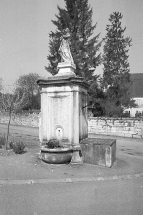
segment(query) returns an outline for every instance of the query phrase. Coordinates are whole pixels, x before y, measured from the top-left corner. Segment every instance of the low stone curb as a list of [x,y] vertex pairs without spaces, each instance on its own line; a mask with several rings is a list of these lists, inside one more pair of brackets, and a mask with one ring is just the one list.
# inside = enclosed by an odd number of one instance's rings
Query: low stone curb
[[7,179],[3,180],[0,180],[0,186],[9,185],[26,185],[43,184],[60,183],[69,183],[86,182],[92,182],[101,181],[118,180],[123,180],[139,178],[143,177],[143,173],[136,173],[138,174],[126,175],[115,176],[117,175],[112,176],[98,177],[97,177],[73,178],[56,179],[37,179],[21,180],[11,180]]

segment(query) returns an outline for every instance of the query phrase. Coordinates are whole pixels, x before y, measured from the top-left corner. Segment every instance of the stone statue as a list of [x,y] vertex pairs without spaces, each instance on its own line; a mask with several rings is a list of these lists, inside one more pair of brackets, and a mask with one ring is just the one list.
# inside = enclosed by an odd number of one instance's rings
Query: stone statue
[[62,40],[60,45],[59,52],[61,56],[61,61],[66,63],[70,63],[74,64],[74,63],[71,53],[69,43],[70,43],[69,39],[70,37],[70,33],[68,28],[66,28],[63,32],[63,36],[61,38]]

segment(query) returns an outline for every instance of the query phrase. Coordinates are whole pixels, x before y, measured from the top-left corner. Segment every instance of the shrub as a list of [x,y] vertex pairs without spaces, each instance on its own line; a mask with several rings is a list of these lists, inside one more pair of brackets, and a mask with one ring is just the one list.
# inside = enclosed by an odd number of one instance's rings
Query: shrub
[[13,149],[13,144],[14,144],[11,140],[9,143],[9,148],[12,149]]
[[22,154],[24,152],[25,144],[22,142],[17,142],[12,144],[13,150],[16,154]]
[[3,136],[0,136],[0,147],[1,149],[4,145],[5,147],[6,142],[6,138],[4,134]]
[[61,147],[59,141],[60,140],[55,139],[51,139],[51,141],[50,139],[48,143],[46,143],[47,147],[48,148],[52,149]]

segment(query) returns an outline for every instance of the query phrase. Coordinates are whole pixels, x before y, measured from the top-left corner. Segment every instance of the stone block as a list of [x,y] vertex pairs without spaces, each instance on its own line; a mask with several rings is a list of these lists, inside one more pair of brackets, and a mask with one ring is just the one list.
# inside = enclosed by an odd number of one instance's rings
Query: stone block
[[107,167],[112,167],[113,164],[116,159],[116,140],[110,139],[91,138],[86,138],[80,142],[81,150],[83,158],[83,162],[91,164],[99,165]]

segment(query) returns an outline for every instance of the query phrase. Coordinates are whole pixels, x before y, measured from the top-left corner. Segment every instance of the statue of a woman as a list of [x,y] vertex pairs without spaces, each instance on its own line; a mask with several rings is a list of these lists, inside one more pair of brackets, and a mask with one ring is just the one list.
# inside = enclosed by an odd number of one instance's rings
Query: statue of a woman
[[62,39],[59,50],[59,52],[61,56],[61,61],[63,62],[70,63],[74,64],[74,63],[71,53],[69,43],[70,43],[69,39],[70,37],[70,33],[68,28],[66,28],[63,33],[63,36],[61,37]]

